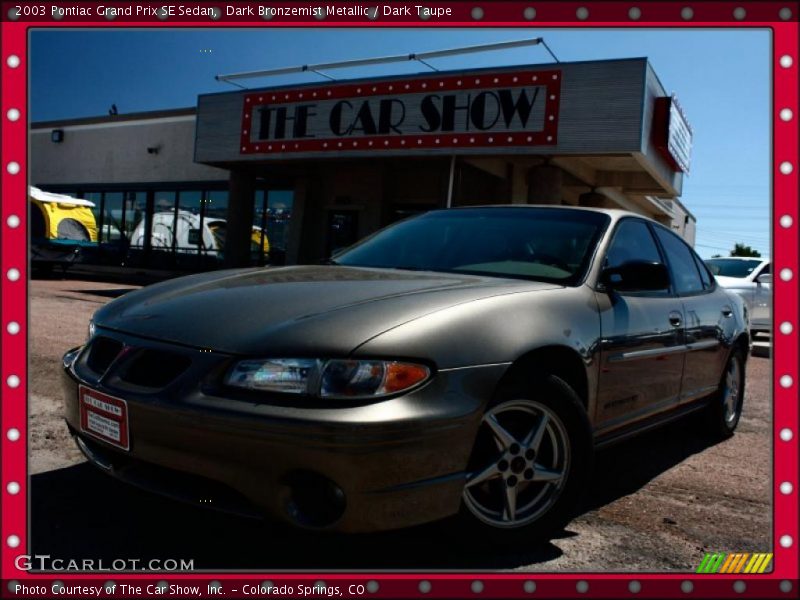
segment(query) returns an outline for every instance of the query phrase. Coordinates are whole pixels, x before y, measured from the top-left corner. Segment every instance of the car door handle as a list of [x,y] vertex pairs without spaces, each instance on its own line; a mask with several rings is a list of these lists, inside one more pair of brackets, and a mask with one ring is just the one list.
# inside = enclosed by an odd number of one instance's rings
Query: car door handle
[[682,317],[680,313],[674,312],[669,313],[669,320],[670,324],[674,327],[680,327],[682,323]]
[[733,312],[731,308],[726,306],[721,311],[723,316],[727,318],[731,317],[733,314]]

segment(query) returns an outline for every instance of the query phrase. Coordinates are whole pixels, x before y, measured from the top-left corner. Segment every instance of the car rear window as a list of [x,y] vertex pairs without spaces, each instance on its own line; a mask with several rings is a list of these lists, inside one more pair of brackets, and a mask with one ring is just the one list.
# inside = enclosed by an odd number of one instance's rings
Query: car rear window
[[715,276],[721,276],[739,278],[746,278],[762,263],[761,259],[748,260],[724,258],[719,258],[715,259],[709,259],[704,262]]

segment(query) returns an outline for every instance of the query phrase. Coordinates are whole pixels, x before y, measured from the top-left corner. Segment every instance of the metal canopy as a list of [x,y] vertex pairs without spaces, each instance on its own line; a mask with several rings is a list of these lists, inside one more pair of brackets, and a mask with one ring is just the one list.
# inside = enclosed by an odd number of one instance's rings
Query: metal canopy
[[457,55],[532,46],[542,44],[555,61],[559,62],[557,58],[546,44],[543,38],[531,38],[529,39],[515,40],[418,53],[414,53],[381,57],[359,59],[299,66],[235,73],[215,76],[216,80],[243,87],[233,81],[244,79],[282,75],[295,73],[312,72],[333,80],[335,79],[321,71],[327,70],[411,61],[418,61],[436,71],[434,66],[429,65],[425,60]]

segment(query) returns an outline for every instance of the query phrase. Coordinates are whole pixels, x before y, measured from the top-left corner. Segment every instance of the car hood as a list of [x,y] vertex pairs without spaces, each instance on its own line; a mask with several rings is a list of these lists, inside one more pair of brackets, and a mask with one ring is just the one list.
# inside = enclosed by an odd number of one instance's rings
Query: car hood
[[467,302],[499,295],[560,287],[553,284],[469,275],[331,266],[291,267],[221,271],[180,278],[131,292],[100,309],[94,316],[95,326],[144,337],[233,354],[283,356],[346,355],[369,339],[392,328],[428,314]]

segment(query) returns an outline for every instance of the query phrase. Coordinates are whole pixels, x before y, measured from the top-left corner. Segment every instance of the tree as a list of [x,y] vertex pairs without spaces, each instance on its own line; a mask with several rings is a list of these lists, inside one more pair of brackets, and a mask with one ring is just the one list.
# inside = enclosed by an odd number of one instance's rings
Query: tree
[[742,243],[736,243],[733,249],[730,254],[730,256],[739,257],[761,257],[761,253],[754,249],[749,246]]

